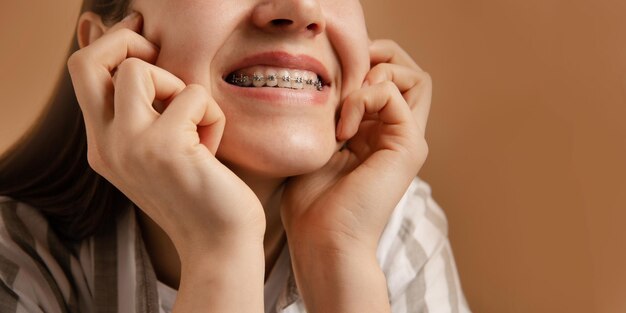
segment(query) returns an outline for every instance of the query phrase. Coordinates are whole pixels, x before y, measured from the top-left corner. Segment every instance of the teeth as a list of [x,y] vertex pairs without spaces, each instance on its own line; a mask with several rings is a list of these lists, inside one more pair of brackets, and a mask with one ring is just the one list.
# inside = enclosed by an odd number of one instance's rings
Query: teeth
[[272,70],[268,70],[265,75],[266,81],[266,85],[269,87],[274,87],[278,85],[278,74],[276,71]]
[[296,89],[316,89],[321,91],[323,88],[323,84],[316,74],[312,72],[296,70],[266,68],[262,69],[257,67],[254,71],[251,69],[238,71],[230,75],[226,80],[230,83],[243,87],[274,87]]
[[291,80],[289,71],[285,70],[281,70],[279,74],[278,86],[284,88],[290,88],[291,86]]
[[297,89],[302,89],[303,87],[303,77],[302,73],[298,71],[294,71],[293,74],[295,78],[294,79],[291,83],[292,88]]
[[259,73],[258,71],[253,74],[253,85],[256,87],[261,87],[265,85],[266,83],[266,79],[264,75],[260,72]]
[[242,75],[241,80],[242,84],[247,87],[252,85],[252,81],[248,75]]

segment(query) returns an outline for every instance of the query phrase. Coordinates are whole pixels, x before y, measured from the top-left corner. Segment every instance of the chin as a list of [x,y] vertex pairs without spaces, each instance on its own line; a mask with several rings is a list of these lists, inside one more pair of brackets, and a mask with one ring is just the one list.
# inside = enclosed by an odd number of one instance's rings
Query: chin
[[[245,173],[268,178],[285,178],[310,173],[322,168],[330,159],[333,154],[338,150],[338,145],[335,139],[334,131],[327,131],[322,135],[318,132],[314,133],[301,131],[283,132],[282,136],[278,133],[264,137],[262,129],[254,134],[228,136],[233,133],[225,133],[217,153],[217,158],[233,170],[236,174]],[[263,138],[263,140],[254,140],[255,135]],[[235,138],[239,140],[230,140]]]

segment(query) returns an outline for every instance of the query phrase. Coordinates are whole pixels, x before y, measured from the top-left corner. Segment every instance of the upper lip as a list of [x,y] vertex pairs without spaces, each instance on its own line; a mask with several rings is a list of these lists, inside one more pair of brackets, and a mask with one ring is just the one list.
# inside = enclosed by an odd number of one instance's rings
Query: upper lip
[[324,85],[330,84],[330,77],[326,68],[320,61],[310,56],[303,54],[294,55],[283,51],[268,51],[255,54],[247,57],[229,67],[225,74],[226,75],[237,70],[253,66],[261,65],[293,69],[305,70],[313,72],[320,76]]

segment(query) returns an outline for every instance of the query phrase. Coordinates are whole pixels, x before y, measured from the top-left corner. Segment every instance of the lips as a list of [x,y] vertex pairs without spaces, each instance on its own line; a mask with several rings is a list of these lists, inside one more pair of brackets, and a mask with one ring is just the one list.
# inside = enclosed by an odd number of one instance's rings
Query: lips
[[296,71],[310,72],[315,73],[318,78],[321,82],[322,86],[331,86],[330,78],[327,70],[321,62],[314,58],[303,54],[298,55],[294,55],[281,51],[270,51],[256,54],[245,58],[229,67],[222,78],[229,83],[228,78],[245,69],[253,67],[268,67],[290,69]]

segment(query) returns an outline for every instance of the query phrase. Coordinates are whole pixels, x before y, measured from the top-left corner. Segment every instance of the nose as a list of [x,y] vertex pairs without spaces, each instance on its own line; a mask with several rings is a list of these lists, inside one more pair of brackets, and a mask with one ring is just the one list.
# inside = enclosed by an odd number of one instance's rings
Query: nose
[[303,33],[313,37],[321,33],[325,30],[325,23],[320,5],[318,0],[272,0],[264,1],[256,6],[252,14],[252,19],[255,26],[267,32],[278,33],[282,32]]

